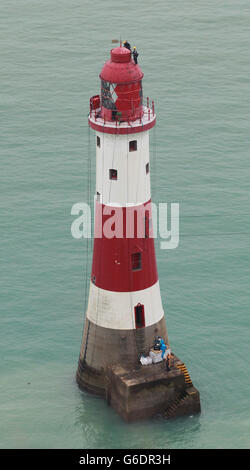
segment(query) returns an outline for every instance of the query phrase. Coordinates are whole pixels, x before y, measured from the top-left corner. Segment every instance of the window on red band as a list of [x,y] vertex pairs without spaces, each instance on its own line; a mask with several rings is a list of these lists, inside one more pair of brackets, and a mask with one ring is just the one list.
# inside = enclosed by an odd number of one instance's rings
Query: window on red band
[[135,271],[140,270],[142,266],[141,259],[141,253],[133,253],[131,257],[132,261],[132,270]]

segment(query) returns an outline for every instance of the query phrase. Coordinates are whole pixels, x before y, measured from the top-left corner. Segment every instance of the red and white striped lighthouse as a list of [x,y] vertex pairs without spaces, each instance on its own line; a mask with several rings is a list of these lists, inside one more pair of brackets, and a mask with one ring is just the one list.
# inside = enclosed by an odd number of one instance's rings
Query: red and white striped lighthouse
[[149,131],[155,125],[156,119],[153,102],[149,107],[149,99],[143,104],[142,82],[143,74],[138,64],[134,62],[130,50],[125,47],[118,47],[111,50],[111,57],[105,64],[100,74],[101,84],[101,94],[90,98],[89,126],[96,132],[96,180],[95,233],[92,269],[88,304],[77,374],[77,382],[81,388],[103,395],[105,391],[105,379],[107,367],[114,365],[119,365],[133,368],[139,364],[140,354],[150,350],[155,336],[161,336],[167,343],[167,333],[158,277],[152,228],[150,176]]

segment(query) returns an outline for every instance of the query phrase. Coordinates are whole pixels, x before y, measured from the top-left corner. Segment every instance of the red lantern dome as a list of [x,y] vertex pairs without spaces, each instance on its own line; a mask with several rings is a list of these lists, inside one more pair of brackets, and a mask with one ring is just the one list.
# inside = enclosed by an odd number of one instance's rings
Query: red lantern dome
[[143,74],[138,64],[135,64],[131,56],[131,51],[124,47],[118,47],[111,50],[111,58],[105,64],[100,74],[101,82],[101,117],[106,121],[117,121],[121,122],[128,121],[133,121],[141,117],[143,113],[143,106],[142,85],[141,81],[143,77]]

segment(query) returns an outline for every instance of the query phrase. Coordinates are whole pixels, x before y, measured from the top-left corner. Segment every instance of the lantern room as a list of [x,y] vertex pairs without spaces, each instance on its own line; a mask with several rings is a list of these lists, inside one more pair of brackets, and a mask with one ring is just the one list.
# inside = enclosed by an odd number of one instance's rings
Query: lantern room
[[117,122],[133,121],[140,118],[143,114],[143,106],[142,83],[143,74],[138,64],[135,64],[130,50],[124,47],[118,47],[111,50],[111,58],[105,64],[100,74],[101,84],[101,116],[104,121],[119,121]]
[[150,104],[148,96],[143,104],[142,79],[144,75],[139,66],[134,60],[131,51],[125,47],[120,46],[111,50],[111,55],[110,60],[106,61],[99,76],[101,80],[101,91],[100,95],[95,95],[90,98],[90,110],[88,119],[90,127],[96,131],[103,133],[118,134],[132,134],[149,130],[155,125],[156,119],[154,101]]

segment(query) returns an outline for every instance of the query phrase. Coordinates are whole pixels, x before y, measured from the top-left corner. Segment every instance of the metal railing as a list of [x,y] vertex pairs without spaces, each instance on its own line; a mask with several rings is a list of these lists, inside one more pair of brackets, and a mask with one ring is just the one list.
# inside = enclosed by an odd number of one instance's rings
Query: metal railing
[[104,124],[107,122],[115,122],[121,124],[119,123],[126,122],[132,122],[138,120],[142,123],[143,119],[145,123],[145,119],[146,120],[150,121],[151,118],[155,116],[155,108],[154,101],[152,100],[150,105],[149,97],[147,97],[145,101],[143,99],[142,106],[143,111],[140,117],[134,118],[134,114],[129,115],[125,118],[127,119],[122,119],[122,113],[118,111],[115,112],[113,116],[112,120],[104,120],[106,119],[101,117],[101,106],[98,108],[94,108],[94,110],[91,106],[91,99],[90,102],[90,111],[89,115],[90,119],[97,121],[100,119],[104,122]]

